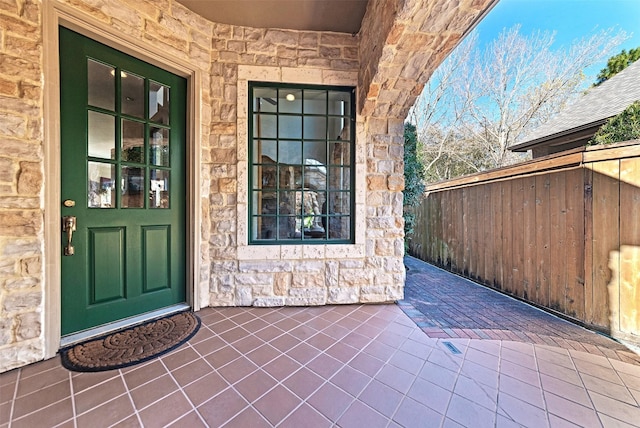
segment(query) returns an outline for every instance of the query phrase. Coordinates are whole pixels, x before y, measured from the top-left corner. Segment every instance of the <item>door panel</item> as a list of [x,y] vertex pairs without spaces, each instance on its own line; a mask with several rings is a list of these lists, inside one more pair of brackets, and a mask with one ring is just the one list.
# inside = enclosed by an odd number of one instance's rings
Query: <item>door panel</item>
[[88,259],[91,264],[89,274],[89,306],[125,298],[125,266],[126,262],[124,232],[124,227],[116,228],[88,228],[89,240]]
[[169,280],[170,276],[169,268],[171,264],[170,241],[170,226],[155,226],[143,227],[144,276],[143,292],[151,292],[165,288],[170,288]]
[[[61,150],[61,175],[62,215],[76,217],[76,229],[72,234],[73,256],[62,256],[62,334],[65,335],[182,302],[185,298],[185,191],[186,80],[64,28],[60,28]],[[63,245],[67,245],[67,234],[63,233]]]

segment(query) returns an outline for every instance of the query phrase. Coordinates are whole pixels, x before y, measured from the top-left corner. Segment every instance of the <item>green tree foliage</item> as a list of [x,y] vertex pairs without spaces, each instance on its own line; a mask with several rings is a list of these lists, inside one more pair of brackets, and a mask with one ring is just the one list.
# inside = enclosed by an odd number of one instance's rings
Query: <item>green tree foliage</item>
[[418,205],[424,192],[424,169],[422,164],[419,160],[417,146],[418,142],[416,128],[413,124],[405,123],[404,130],[404,168],[405,188],[403,194],[404,217],[405,223],[405,236],[413,232],[413,228],[415,221],[415,215],[412,208]]
[[608,59],[606,68],[602,69],[597,76],[596,81],[593,86],[597,86],[609,79],[621,71],[640,58],[640,47],[627,51],[623,49],[620,53]]
[[640,101],[636,101],[619,114],[611,119],[600,128],[589,142],[590,145],[605,144],[609,144],[636,139],[640,139]]

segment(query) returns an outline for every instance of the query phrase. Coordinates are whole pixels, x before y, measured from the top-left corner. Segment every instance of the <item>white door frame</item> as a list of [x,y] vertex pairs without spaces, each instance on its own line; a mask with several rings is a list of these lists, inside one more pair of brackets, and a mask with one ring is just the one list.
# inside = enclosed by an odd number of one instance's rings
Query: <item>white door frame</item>
[[186,153],[187,183],[186,214],[187,220],[186,291],[187,301],[194,310],[199,310],[197,279],[200,268],[199,250],[201,241],[200,231],[201,205],[198,188],[200,181],[200,111],[201,89],[200,70],[194,65],[170,55],[158,48],[147,44],[143,41],[120,33],[94,18],[55,0],[44,0],[43,5],[44,119],[44,267],[44,297],[43,308],[44,358],[51,358],[59,351],[61,338],[61,249],[60,128],[59,40],[58,27],[64,26],[86,36],[187,79],[187,119],[186,126],[187,148]]

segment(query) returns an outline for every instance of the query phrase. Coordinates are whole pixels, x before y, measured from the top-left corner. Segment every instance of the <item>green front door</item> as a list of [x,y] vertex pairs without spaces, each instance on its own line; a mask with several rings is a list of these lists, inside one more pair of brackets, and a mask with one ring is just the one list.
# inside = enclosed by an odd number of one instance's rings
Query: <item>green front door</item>
[[165,307],[185,301],[185,149],[186,83],[184,79],[64,28],[60,28],[61,154],[61,200],[62,224],[75,222],[75,232],[62,232],[61,287],[62,335],[69,334]]

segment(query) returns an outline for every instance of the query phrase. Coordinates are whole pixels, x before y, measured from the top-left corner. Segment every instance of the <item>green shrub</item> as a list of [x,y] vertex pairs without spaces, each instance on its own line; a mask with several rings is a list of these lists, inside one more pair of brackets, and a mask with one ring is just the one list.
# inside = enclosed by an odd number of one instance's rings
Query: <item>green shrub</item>
[[588,145],[609,144],[636,139],[640,139],[640,101],[636,101],[619,114],[613,117],[598,130],[589,142]]
[[415,217],[413,210],[420,202],[425,189],[424,180],[424,169],[422,164],[418,158],[418,145],[416,127],[409,123],[405,123],[404,130],[404,166],[405,188],[403,192],[404,219],[405,221],[405,236],[413,232]]

